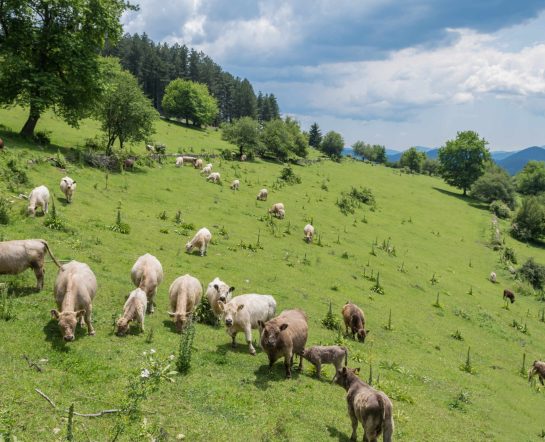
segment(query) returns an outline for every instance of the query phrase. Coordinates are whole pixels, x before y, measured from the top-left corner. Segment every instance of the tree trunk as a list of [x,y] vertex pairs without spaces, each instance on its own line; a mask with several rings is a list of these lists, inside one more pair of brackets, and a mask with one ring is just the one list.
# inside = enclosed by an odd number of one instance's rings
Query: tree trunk
[[464,186],[463,191],[463,196],[466,196],[467,194],[467,190]]
[[21,135],[31,137],[34,135],[34,131],[38,121],[40,117],[40,111],[31,104],[28,118],[23,127],[20,133]]

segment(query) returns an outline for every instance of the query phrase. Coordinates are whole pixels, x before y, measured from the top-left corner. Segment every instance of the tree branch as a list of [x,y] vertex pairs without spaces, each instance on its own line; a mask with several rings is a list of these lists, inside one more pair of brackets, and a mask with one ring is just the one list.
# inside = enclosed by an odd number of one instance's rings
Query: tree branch
[[[120,409],[106,409],[108,410],[103,410],[96,413],[79,413],[74,411],[73,414],[80,417],[86,417],[88,418],[99,417],[110,414],[118,413],[124,411]],[[47,400],[52,407],[56,409],[58,408],[53,401],[44,393],[39,389],[35,387],[35,391],[46,400]],[[64,411],[68,414],[68,409]]]
[[37,388],[35,388],[35,391],[41,396],[48,401],[51,406],[56,409],[57,408],[53,401],[44,393],[39,389]]

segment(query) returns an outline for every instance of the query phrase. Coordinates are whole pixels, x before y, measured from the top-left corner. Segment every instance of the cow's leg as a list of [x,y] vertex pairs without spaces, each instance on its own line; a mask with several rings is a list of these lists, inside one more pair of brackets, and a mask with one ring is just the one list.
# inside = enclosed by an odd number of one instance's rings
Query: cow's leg
[[321,379],[321,363],[319,360],[316,364],[316,368],[317,374],[318,379]]
[[348,410],[349,416],[351,420],[352,430],[351,441],[356,441],[357,439],[357,434],[358,420],[352,407],[350,403],[348,403]]
[[252,336],[251,325],[250,327],[249,323],[245,329],[245,335],[246,341],[249,347],[249,350],[250,354],[255,356],[256,355],[256,351],[252,344]]
[[286,374],[286,378],[291,378],[291,366],[293,362],[293,354],[291,357],[285,356],[284,361],[285,368]]
[[155,287],[150,293],[148,299],[148,304],[147,309],[150,314],[153,313],[154,313],[154,301],[157,290],[157,287]]
[[229,330],[228,332],[230,335],[232,339],[232,347],[235,348],[236,346],[236,342],[235,342],[237,331],[233,330]]
[[269,355],[269,370],[271,370],[273,365],[275,361],[276,360],[272,357],[274,356]]
[[301,372],[303,368],[303,358],[299,353],[298,358],[299,356],[299,362],[298,371]]
[[543,378],[544,379],[545,378],[541,375],[539,375],[539,380],[542,385],[545,385],[544,382]]
[[48,212],[48,201],[46,201],[43,206],[43,210],[44,214],[47,214]]
[[95,335],[95,331],[92,324],[92,306],[90,303],[85,312],[85,322],[87,326],[88,332],[88,334],[92,336]]
[[37,285],[36,287],[37,291],[41,291],[43,289],[44,283],[44,276],[45,272],[43,259],[40,260],[31,264],[36,277],[37,281]]

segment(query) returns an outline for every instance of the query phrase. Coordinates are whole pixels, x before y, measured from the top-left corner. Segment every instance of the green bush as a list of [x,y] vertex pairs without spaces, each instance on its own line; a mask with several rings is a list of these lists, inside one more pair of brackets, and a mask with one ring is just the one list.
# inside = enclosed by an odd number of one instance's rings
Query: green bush
[[534,258],[529,258],[521,267],[518,272],[524,280],[528,282],[535,289],[543,289],[545,282],[545,266],[536,262],[535,262]]
[[514,237],[523,240],[538,240],[545,232],[545,207],[539,198],[534,196],[530,196],[525,198],[513,221],[511,232]]
[[38,144],[43,145],[48,145],[51,143],[51,139],[50,139],[52,131],[43,130],[45,131],[39,131],[35,133],[33,138]]
[[496,201],[491,202],[488,209],[498,217],[504,219],[508,219],[511,215],[511,211],[507,205],[503,202],[498,200],[494,200]]
[[5,225],[9,224],[10,218],[10,212],[11,208],[8,200],[2,197],[0,197],[0,225]]
[[289,165],[282,169],[282,170],[279,178],[285,182],[289,184],[300,184],[301,182],[301,177],[295,174],[292,168]]

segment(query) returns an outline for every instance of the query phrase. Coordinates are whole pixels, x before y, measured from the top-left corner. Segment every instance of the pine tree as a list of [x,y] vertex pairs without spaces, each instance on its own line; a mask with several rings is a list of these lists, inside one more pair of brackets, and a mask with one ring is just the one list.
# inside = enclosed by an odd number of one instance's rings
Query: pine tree
[[317,149],[318,149],[322,141],[322,135],[318,125],[315,121],[311,126],[309,134],[309,140],[308,144],[313,147]]

